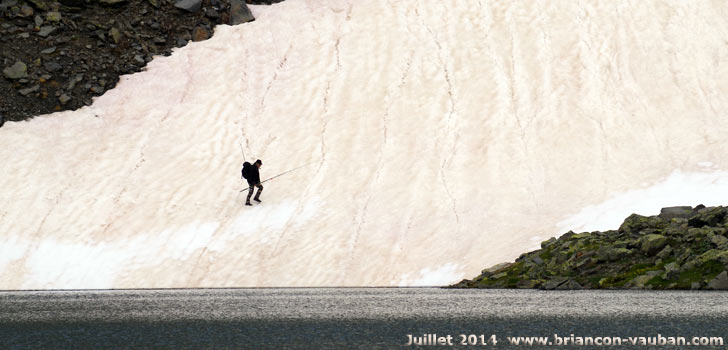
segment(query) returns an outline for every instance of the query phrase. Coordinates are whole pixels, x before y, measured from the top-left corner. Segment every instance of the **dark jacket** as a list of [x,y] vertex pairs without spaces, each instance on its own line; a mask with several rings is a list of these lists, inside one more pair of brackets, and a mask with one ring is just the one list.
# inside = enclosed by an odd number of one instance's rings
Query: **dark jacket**
[[245,162],[244,166],[242,171],[249,185],[254,185],[260,183],[260,176],[258,167],[252,164]]

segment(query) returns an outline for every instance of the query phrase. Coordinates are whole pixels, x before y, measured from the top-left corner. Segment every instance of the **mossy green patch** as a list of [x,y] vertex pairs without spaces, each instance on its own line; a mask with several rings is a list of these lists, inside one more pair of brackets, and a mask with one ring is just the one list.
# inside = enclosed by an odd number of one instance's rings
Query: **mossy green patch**
[[572,235],[571,238],[572,239],[579,239],[588,238],[592,237],[591,233],[587,232],[583,232],[581,233]]
[[621,287],[627,282],[638,276],[644,275],[646,272],[660,269],[662,265],[656,266],[650,263],[639,263],[634,265],[627,271],[614,277],[612,281],[609,286],[617,287]]
[[593,276],[588,278],[589,285],[594,286],[598,286],[601,284],[599,283],[604,277],[602,276]]
[[672,283],[671,281],[663,279],[661,276],[655,276],[646,283],[646,285],[649,285],[653,287],[653,289],[666,289],[668,285]]
[[678,288],[690,288],[691,283],[696,282],[700,282],[712,280],[716,276],[725,269],[725,265],[717,261],[709,261],[697,267],[681,272],[677,284]]
[[551,259],[553,257],[552,250],[553,252],[553,248],[550,247],[541,252],[539,256],[544,260],[546,261]]
[[712,244],[710,241],[706,240],[699,240],[701,241],[694,242],[691,247],[693,247],[692,248],[696,254],[700,254],[704,253],[708,251],[712,248]]

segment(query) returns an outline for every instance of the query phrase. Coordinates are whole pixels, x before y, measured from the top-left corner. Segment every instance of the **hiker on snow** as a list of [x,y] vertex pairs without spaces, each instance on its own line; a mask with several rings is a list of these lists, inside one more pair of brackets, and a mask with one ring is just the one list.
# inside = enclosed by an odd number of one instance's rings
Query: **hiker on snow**
[[260,197],[263,187],[260,180],[259,169],[262,165],[262,161],[258,159],[252,165],[248,162],[244,162],[242,172],[242,177],[246,179],[249,185],[249,190],[246,201],[245,205],[251,206],[250,199],[255,187],[258,187],[258,191],[254,198],[254,201],[261,202]]

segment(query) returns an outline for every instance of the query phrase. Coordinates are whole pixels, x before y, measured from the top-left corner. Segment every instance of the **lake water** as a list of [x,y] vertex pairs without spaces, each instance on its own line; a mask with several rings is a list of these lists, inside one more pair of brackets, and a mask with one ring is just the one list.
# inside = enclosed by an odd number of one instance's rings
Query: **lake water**
[[[404,348],[436,349],[457,348],[569,348],[588,349],[611,343],[607,348],[634,349],[685,348],[689,345],[669,345],[682,337],[696,349],[725,348],[721,346],[700,345],[723,341],[728,335],[728,293],[700,291],[570,291],[504,290],[460,290],[429,288],[304,288],[300,289],[215,289],[0,292],[0,349],[118,349],[131,348],[154,349],[381,349]],[[545,345],[522,345],[527,340],[513,337],[544,337]],[[433,345],[408,346],[409,341]],[[520,340],[521,345],[512,345],[509,341]]]

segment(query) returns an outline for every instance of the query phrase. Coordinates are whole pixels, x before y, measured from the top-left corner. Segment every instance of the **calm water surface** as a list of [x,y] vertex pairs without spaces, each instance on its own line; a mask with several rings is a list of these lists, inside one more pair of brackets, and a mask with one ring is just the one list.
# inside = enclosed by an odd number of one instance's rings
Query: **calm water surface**
[[[711,341],[710,337],[728,340],[728,293],[699,291],[546,291],[524,290],[458,290],[431,288],[314,288],[310,289],[216,289],[24,292],[0,292],[0,349],[291,349],[418,349],[557,348],[589,349],[605,347],[571,344],[581,339],[604,337],[611,339],[658,341],[662,337],[685,337],[687,341]],[[569,346],[543,345],[510,345],[507,337],[544,337],[552,343],[569,341]],[[630,345],[624,342],[607,348],[632,349],[681,349],[689,346]],[[410,339],[420,342],[436,341],[440,337],[445,345],[406,346]],[[721,349],[727,346],[694,345],[692,349]],[[446,344],[448,334],[453,345]]]

